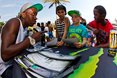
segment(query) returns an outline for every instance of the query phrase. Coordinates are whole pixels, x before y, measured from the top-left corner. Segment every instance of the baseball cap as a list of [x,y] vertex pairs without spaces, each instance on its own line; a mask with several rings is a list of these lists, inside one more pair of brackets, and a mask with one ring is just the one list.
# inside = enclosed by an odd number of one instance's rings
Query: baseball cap
[[73,16],[71,15],[75,14],[79,16],[81,16],[80,12],[77,10],[70,10],[68,13],[68,15]]
[[42,4],[39,3],[35,4],[27,3],[23,5],[20,10],[19,14],[30,8],[35,8],[37,11],[38,12],[42,10],[43,8]]

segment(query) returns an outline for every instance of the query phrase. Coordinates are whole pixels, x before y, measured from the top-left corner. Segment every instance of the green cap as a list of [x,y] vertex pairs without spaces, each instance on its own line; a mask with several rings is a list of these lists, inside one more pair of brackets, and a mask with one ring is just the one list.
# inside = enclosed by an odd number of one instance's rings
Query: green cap
[[37,11],[38,12],[42,10],[43,8],[43,7],[40,3],[32,5],[33,4],[27,3],[23,5],[20,10],[19,14],[30,8],[35,8]]
[[69,16],[73,16],[71,15],[75,14],[79,16],[81,16],[80,12],[77,10],[70,10],[68,13]]
[[35,4],[29,7],[30,8],[34,8],[38,11],[40,11],[44,8],[43,7],[42,5],[38,3],[39,4]]

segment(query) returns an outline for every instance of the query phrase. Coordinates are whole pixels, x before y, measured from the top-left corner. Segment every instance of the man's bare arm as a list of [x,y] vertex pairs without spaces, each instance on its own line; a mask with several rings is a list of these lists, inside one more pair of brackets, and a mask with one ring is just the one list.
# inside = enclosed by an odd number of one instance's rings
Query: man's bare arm
[[30,42],[28,38],[24,39],[25,40],[17,44],[15,44],[17,36],[19,29],[20,24],[18,19],[14,18],[15,19],[12,19],[6,23],[5,27],[3,28],[2,37],[1,53],[1,56],[4,61],[7,61],[17,55],[22,52],[22,50],[26,49],[28,46],[29,48]]

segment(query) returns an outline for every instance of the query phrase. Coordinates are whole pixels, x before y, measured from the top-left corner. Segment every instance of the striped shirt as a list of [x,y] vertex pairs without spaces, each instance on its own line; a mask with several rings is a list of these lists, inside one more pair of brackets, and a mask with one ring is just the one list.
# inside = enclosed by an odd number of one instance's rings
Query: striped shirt
[[65,25],[64,21],[60,23],[59,19],[57,19],[56,22],[56,28],[58,32],[58,36],[62,36],[64,32]]

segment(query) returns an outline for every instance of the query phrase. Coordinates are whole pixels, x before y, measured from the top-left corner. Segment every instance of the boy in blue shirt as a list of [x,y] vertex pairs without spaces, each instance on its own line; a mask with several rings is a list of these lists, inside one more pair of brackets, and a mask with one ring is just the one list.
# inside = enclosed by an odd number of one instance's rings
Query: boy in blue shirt
[[73,44],[76,48],[80,48],[86,45],[87,39],[87,33],[88,33],[86,28],[87,27],[82,24],[80,24],[81,16],[80,12],[76,10],[71,10],[68,12],[68,16],[69,14],[72,18],[72,20],[73,24],[69,26],[68,31],[67,37],[70,38],[76,38],[79,40],[73,43]]

